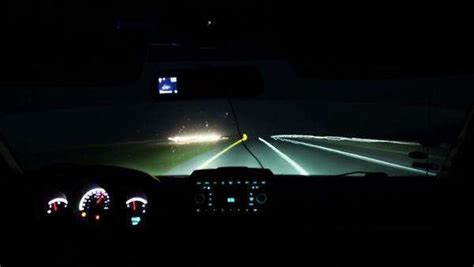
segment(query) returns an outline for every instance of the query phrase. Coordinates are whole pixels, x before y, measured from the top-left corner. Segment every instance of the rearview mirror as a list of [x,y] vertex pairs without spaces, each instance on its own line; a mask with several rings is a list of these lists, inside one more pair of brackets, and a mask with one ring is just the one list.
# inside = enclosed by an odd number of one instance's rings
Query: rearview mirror
[[153,77],[151,88],[152,96],[157,99],[215,98],[236,97],[248,97],[257,96],[263,93],[263,80],[260,73],[256,67],[250,66],[240,66],[236,67],[215,67],[197,68],[175,69],[159,70]]

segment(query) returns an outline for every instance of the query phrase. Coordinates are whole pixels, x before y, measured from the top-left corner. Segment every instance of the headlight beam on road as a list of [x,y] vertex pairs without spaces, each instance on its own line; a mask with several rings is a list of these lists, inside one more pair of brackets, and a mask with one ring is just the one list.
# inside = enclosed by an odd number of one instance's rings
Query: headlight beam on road
[[308,176],[309,174],[306,170],[297,163],[287,155],[282,152],[278,149],[262,138],[259,137],[259,140],[269,147],[271,149],[283,159],[288,163],[301,175],[303,175]]
[[306,135],[302,135],[293,134],[289,135],[274,135],[270,137],[275,140],[280,139],[293,138],[302,139],[306,139],[310,140],[312,139],[316,140],[339,141],[346,141],[362,143],[385,143],[403,145],[417,146],[421,146],[421,144],[416,142],[397,141],[393,140],[370,139],[366,138],[345,137],[337,136],[322,136]]
[[322,150],[339,154],[353,158],[358,159],[369,162],[404,170],[427,175],[435,176],[436,174],[431,172],[419,169],[409,167],[390,162],[356,154],[330,148],[318,145],[316,145],[299,141],[291,140],[284,138],[275,137],[274,139],[291,143],[319,149]]

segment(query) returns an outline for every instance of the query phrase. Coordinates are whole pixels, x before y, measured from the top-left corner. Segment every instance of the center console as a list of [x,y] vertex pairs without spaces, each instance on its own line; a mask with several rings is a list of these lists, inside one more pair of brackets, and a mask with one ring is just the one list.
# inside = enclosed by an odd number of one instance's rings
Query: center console
[[217,170],[209,170],[194,172],[193,177],[194,194],[193,195],[193,207],[195,215],[206,216],[259,215],[266,214],[269,212],[268,203],[270,200],[270,194],[271,172],[267,170],[260,170],[241,168],[226,168]]

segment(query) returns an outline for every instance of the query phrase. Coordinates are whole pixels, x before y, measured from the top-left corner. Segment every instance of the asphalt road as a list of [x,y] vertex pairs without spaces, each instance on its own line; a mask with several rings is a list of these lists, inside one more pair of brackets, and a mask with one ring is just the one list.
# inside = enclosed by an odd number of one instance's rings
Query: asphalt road
[[[259,159],[265,168],[269,168],[276,174],[305,175],[333,175],[356,171],[384,172],[391,176],[426,175],[426,170],[420,170],[411,167],[412,161],[406,154],[407,148],[403,147],[386,149],[380,146],[375,147],[371,144],[359,144],[355,147],[348,145],[332,144],[323,142],[294,139],[280,140],[275,140],[270,137],[251,138],[245,143],[249,148]],[[193,170],[201,168],[212,168],[236,166],[259,167],[258,163],[245,149],[242,143],[215,157],[233,142],[216,144],[216,147],[177,166],[168,171],[167,175],[177,175],[190,174]]]

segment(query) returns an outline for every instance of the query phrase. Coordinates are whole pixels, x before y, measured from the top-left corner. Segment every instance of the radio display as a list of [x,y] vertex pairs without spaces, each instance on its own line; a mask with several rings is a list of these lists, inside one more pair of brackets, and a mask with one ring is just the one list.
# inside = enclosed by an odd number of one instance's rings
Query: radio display
[[258,179],[200,179],[195,182],[196,187],[195,192],[195,212],[198,214],[219,214],[223,215],[242,214],[260,214],[261,210],[265,208],[266,197],[266,181]]
[[228,210],[239,209],[244,209],[248,206],[249,200],[249,193],[244,183],[235,184],[231,182],[226,182],[217,185],[215,192],[215,203],[217,208]]

